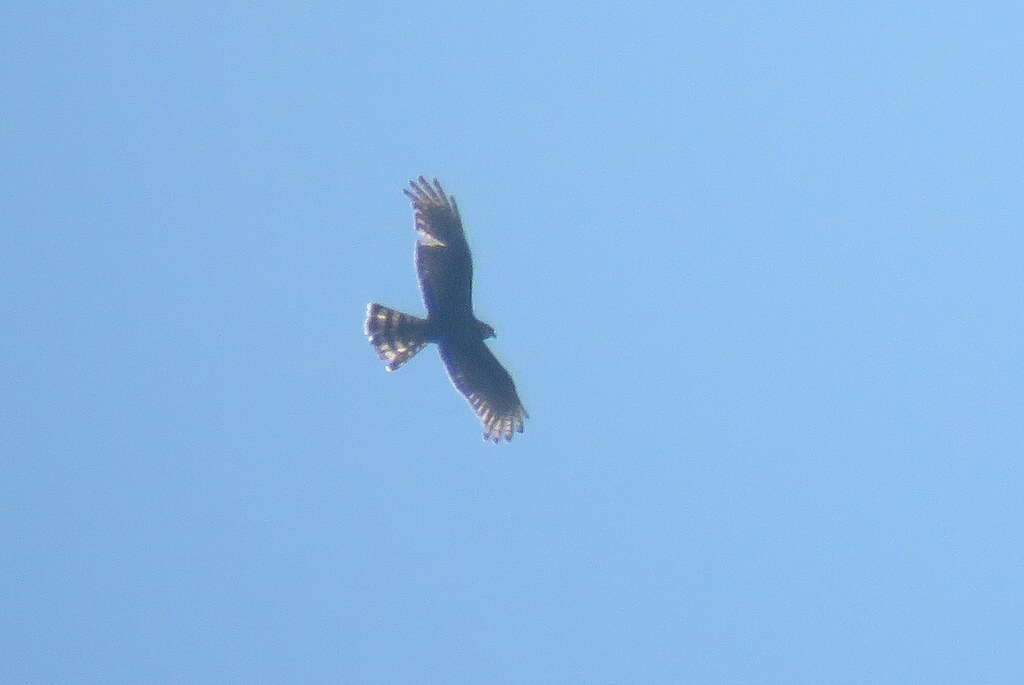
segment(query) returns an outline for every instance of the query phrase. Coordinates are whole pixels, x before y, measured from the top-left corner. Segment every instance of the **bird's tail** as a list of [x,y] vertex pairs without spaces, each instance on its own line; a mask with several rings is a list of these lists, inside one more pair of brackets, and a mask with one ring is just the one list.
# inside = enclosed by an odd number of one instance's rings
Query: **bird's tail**
[[387,363],[386,367],[388,371],[396,370],[411,358],[427,344],[426,329],[427,321],[421,318],[402,313],[375,303],[368,304],[365,325],[365,332],[379,357]]

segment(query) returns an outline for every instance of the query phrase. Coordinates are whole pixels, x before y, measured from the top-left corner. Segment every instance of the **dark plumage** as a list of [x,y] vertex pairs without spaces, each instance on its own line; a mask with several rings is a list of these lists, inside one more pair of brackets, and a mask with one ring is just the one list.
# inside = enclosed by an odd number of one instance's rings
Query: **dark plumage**
[[365,332],[389,371],[397,369],[429,343],[436,343],[450,379],[458,390],[465,396],[483,424],[485,440],[510,440],[514,432],[522,432],[527,414],[519,399],[512,379],[483,341],[495,335],[493,329],[474,316],[471,299],[473,266],[455,198],[446,195],[438,181],[429,182],[422,176],[410,183],[411,190],[403,191],[412,202],[416,232],[420,235],[416,245],[415,260],[422,294],[427,310],[427,318],[414,317],[371,302],[367,309]]

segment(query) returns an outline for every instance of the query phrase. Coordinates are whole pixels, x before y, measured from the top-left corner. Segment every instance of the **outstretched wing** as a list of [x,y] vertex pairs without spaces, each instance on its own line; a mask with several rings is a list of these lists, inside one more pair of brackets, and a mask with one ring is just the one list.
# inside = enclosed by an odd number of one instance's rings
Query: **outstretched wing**
[[511,377],[482,340],[456,343],[441,343],[440,353],[449,376],[455,386],[466,398],[482,422],[484,430],[483,439],[498,442],[501,437],[510,442],[513,432],[523,432],[524,420],[528,415],[519,399]]
[[472,261],[455,198],[447,196],[436,178],[431,184],[421,175],[418,180],[410,181],[411,190],[403,191],[412,202],[415,225],[419,238],[416,247],[416,265],[423,298],[430,318],[461,318],[471,315]]

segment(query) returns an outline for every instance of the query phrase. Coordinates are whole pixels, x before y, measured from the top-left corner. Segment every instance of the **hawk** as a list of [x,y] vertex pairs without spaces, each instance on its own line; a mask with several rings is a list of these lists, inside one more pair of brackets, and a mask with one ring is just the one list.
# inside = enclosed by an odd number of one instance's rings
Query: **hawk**
[[395,371],[429,343],[436,343],[449,378],[458,391],[464,395],[483,425],[483,437],[496,443],[502,438],[509,442],[514,432],[522,433],[527,413],[519,399],[512,378],[483,341],[495,335],[493,328],[475,317],[471,300],[472,278],[472,261],[455,198],[446,194],[436,179],[430,182],[421,176],[402,191],[411,201],[418,238],[415,250],[415,261],[421,292],[427,311],[427,318],[416,317],[371,302],[366,309],[365,332],[388,371]]

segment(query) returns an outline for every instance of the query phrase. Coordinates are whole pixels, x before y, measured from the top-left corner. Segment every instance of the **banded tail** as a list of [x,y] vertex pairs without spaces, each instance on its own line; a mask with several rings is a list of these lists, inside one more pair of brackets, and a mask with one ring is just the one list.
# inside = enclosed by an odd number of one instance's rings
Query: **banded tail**
[[391,309],[375,303],[368,304],[365,325],[365,333],[380,358],[385,361],[387,370],[394,371],[404,364],[427,344],[426,333],[426,320]]

